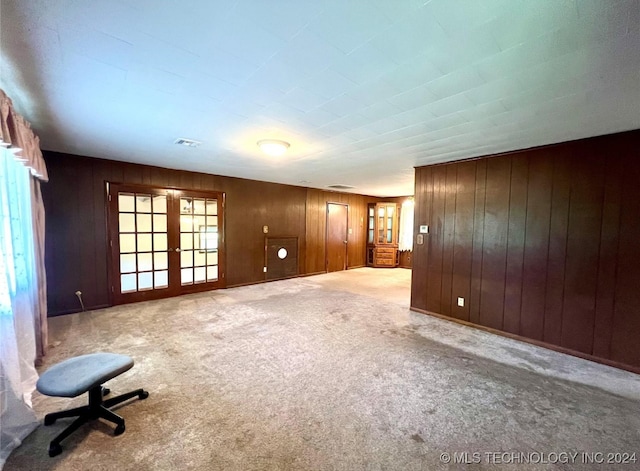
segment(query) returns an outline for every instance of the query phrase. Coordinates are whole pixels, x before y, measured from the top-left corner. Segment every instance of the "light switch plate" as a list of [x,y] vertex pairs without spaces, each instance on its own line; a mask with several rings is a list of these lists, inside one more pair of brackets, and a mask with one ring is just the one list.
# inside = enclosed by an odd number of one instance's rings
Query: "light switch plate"
[[429,231],[429,226],[427,225],[420,225],[419,230],[420,233],[423,234],[427,234]]

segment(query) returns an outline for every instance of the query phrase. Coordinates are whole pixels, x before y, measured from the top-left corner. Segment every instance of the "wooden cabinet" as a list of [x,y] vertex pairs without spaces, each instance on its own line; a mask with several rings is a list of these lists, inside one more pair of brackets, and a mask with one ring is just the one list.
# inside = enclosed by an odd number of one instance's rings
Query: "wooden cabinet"
[[399,209],[397,203],[385,202],[369,205],[367,217],[368,224],[367,237],[367,265],[375,267],[394,267],[398,266],[398,215]]

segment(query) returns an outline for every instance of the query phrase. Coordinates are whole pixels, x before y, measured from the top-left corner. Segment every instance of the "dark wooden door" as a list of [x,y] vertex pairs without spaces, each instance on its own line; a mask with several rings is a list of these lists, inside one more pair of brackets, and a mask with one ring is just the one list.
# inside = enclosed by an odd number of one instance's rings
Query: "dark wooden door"
[[348,223],[348,205],[329,203],[327,205],[326,244],[326,268],[327,272],[331,272],[345,270],[347,266]]
[[224,242],[223,193],[167,189],[140,185],[109,184],[109,234],[111,290],[113,304],[120,304],[168,297],[186,293],[224,287]]

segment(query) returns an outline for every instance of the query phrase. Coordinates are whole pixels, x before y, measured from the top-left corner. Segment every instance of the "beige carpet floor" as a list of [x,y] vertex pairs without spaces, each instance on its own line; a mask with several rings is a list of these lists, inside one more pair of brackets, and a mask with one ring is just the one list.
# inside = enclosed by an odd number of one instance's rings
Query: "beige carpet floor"
[[[142,386],[150,392],[148,400],[133,400],[116,411],[126,419],[126,433],[114,438],[111,424],[98,422],[83,427],[63,442],[63,453],[55,458],[47,457],[47,443],[70,422],[65,418],[48,427],[40,425],[8,459],[5,470],[350,470],[527,469],[640,469],[638,464],[597,464],[599,453],[640,453],[640,376],[409,311],[410,270],[361,269],[209,292],[58,317],[50,320],[53,344],[43,369],[71,356],[97,351],[111,351],[130,355],[136,361],[134,368],[108,383],[115,395]],[[46,413],[83,404],[87,398],[63,399],[34,394],[34,406],[41,419]],[[583,464],[591,456],[596,463]],[[455,464],[456,460],[475,464]]]

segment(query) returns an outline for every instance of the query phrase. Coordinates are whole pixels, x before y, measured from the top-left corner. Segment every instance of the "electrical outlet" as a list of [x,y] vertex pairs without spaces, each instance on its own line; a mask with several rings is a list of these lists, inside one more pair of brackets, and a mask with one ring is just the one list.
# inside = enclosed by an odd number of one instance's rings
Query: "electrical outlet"
[[262,231],[263,229],[263,233],[266,234],[269,232],[269,229],[267,225],[264,225]]
[[459,307],[464,307],[465,299],[462,297],[458,297],[457,299],[457,303]]

